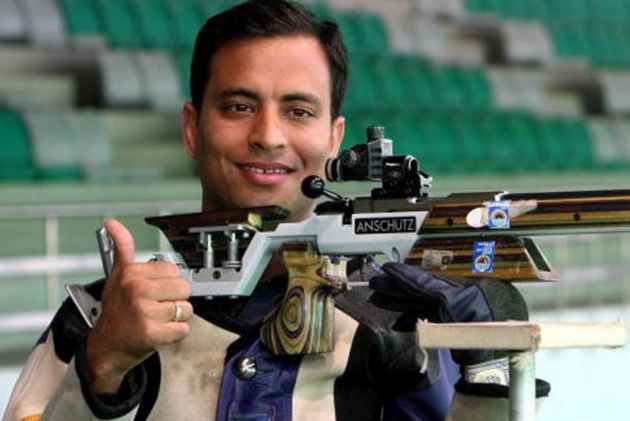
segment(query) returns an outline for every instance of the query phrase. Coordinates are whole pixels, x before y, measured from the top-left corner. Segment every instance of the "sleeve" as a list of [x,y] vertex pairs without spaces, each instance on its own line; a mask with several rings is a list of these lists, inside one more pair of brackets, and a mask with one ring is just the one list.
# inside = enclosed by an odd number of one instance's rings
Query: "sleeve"
[[146,374],[142,365],[133,370],[125,379],[117,395],[97,395],[91,391],[87,377],[87,369],[85,361],[85,340],[89,331],[70,300],[66,300],[34,348],[26,362],[13,390],[2,421],[27,421],[79,419],[84,420],[114,419],[133,421],[139,403],[146,387]]

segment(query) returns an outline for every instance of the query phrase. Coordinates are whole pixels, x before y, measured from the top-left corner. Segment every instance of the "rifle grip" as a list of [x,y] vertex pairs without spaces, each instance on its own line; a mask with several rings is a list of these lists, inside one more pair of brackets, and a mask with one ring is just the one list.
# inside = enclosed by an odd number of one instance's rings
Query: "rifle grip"
[[283,250],[283,259],[289,275],[288,287],[281,306],[265,320],[261,330],[261,341],[276,355],[291,355],[314,354],[330,352],[334,349],[334,296],[346,288],[345,261],[333,265],[328,257],[319,255],[311,243],[297,243],[285,246]]

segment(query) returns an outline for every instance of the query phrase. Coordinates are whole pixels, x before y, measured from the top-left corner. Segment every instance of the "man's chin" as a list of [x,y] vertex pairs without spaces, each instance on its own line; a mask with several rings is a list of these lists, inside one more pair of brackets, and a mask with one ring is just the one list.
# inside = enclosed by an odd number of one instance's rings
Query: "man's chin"
[[205,197],[203,207],[205,211],[231,210],[273,206],[278,206],[290,212],[288,220],[294,222],[302,220],[311,215],[314,204],[314,202],[305,198],[301,199],[291,195],[268,195],[252,193],[247,194],[243,192],[239,192],[240,194],[234,195],[227,201],[219,201],[217,197]]
[[285,208],[291,207],[290,205],[294,201],[285,198],[277,197],[259,197],[252,196],[248,197],[244,197],[236,201],[239,208],[251,208],[262,207],[277,206]]
[[307,202],[297,201],[293,199],[281,198],[265,200],[248,200],[241,202],[243,204],[242,208],[250,208],[274,206],[282,208],[290,212],[286,222],[298,222],[305,219],[312,214],[314,203],[310,201]]

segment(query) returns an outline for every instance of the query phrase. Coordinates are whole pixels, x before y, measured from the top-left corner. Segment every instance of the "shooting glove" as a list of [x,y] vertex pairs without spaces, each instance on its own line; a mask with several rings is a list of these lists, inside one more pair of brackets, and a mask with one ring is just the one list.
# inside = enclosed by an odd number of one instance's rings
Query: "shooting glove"
[[[382,266],[384,274],[371,279],[370,287],[375,291],[370,300],[378,306],[398,311],[437,323],[480,322],[515,320],[528,320],[528,313],[526,303],[517,289],[509,283],[488,280],[472,281],[464,281],[445,279],[410,265],[395,263],[388,263]],[[463,367],[477,367],[482,370],[484,364],[493,361],[493,365],[502,364],[502,369],[507,370],[506,352],[487,350],[453,350],[452,355],[455,361]]]
[[[374,292],[369,301],[380,307],[402,312],[437,323],[483,322],[514,320],[528,320],[527,306],[520,292],[510,283],[493,280],[472,281],[444,279],[413,266],[397,263],[388,263],[382,266],[383,274],[373,277],[370,281],[370,287]],[[500,367],[507,371],[507,355],[505,351],[485,350],[451,350],[452,358],[461,366],[464,376],[455,388],[463,395],[507,397],[508,391],[506,384],[494,384],[492,379],[481,380],[478,385],[473,383],[469,372],[487,372]],[[548,394],[550,389],[549,383],[537,379],[537,396],[542,397]]]

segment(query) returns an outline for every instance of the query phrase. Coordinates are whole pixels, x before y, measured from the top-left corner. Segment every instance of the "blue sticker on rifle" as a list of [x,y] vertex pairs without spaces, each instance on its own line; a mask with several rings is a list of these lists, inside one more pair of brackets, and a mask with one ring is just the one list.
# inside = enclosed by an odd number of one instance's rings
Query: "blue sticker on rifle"
[[474,243],[473,250],[473,254],[472,273],[491,273],[494,271],[495,251],[495,241],[489,241],[485,242],[479,241]]
[[493,202],[488,205],[488,227],[491,229],[509,229],[510,225],[509,202]]

